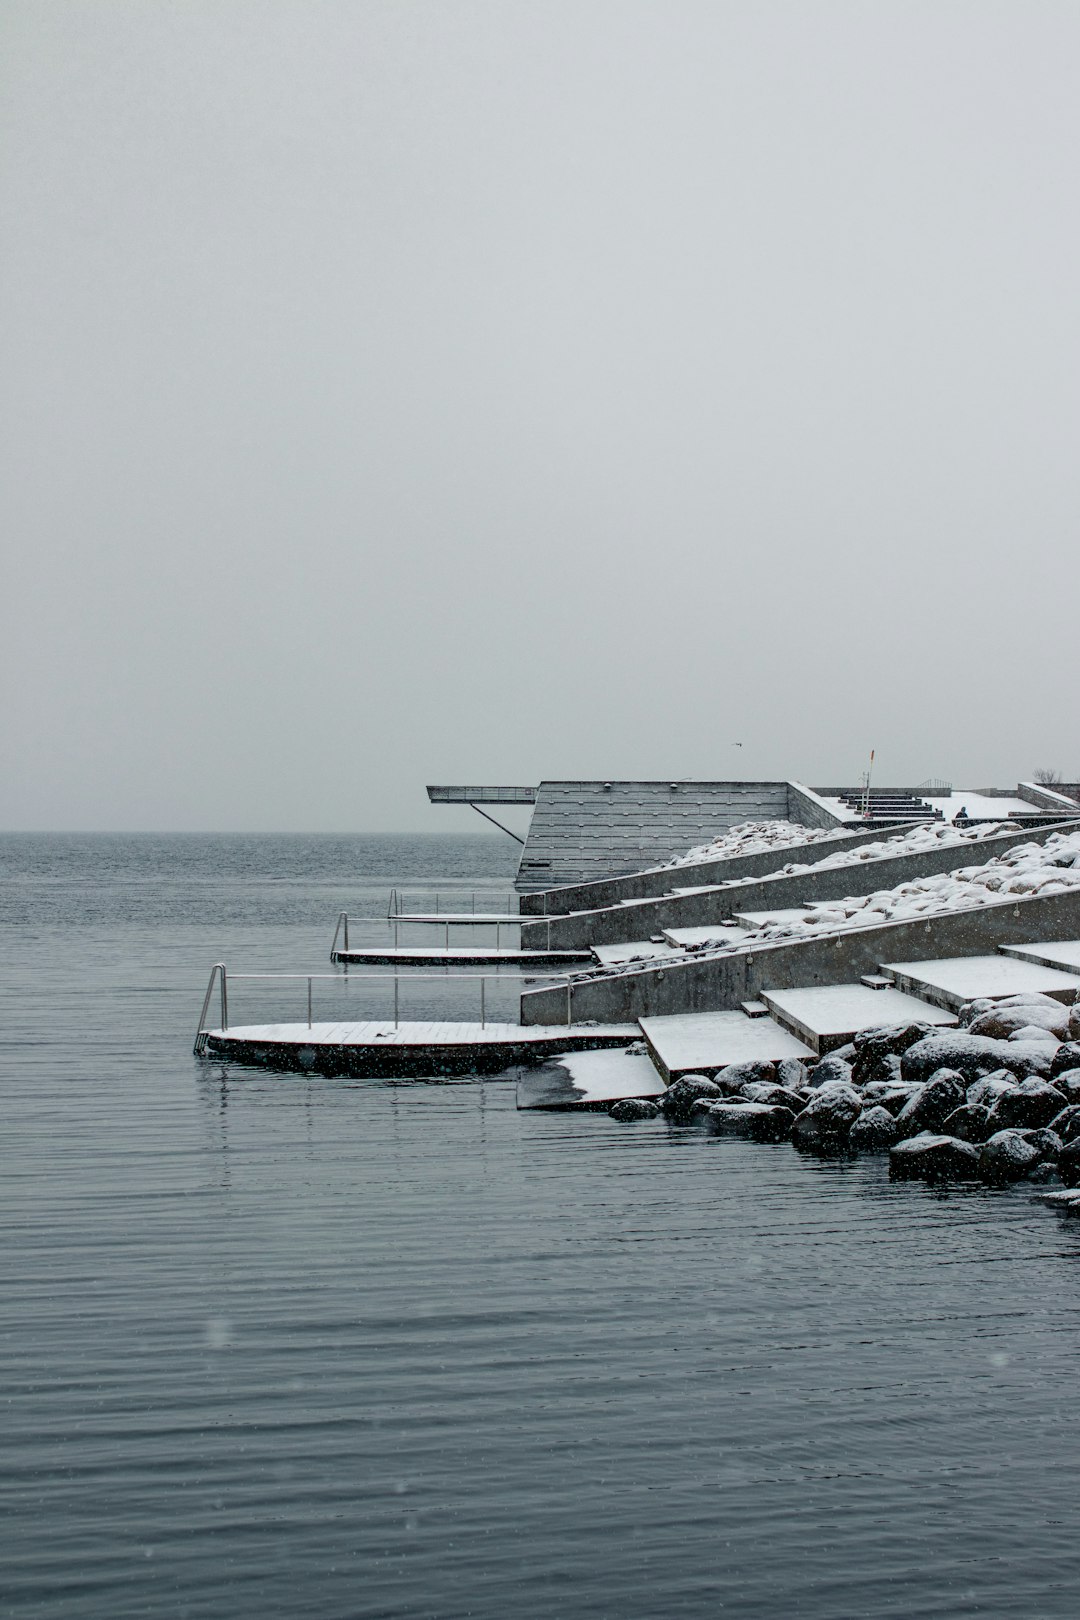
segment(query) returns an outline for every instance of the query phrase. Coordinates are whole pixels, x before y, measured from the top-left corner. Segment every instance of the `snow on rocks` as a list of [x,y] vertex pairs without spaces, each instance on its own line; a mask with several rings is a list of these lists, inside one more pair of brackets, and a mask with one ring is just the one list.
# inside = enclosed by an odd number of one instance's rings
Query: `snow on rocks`
[[708,861],[761,853],[773,848],[783,848],[808,844],[836,836],[838,828],[814,829],[786,820],[741,823],[733,826],[710,842],[691,849],[685,855],[671,859],[666,864],[670,869]]

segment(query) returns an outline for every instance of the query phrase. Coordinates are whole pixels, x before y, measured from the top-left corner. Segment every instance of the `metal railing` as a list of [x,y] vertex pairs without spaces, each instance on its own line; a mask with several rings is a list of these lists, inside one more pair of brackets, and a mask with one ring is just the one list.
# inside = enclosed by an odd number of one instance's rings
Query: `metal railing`
[[[393,949],[399,950],[399,928],[409,923],[428,928],[442,926],[444,931],[444,948],[450,952],[450,926],[484,926],[482,922],[472,923],[468,917],[459,917],[445,920],[441,925],[429,919],[389,913],[385,921],[393,926]],[[338,959],[338,939],[342,938],[342,952],[349,953],[349,914],[344,910],[338,913],[329,959],[335,963]],[[515,918],[495,922],[495,950],[501,950],[501,930],[503,926],[520,927],[521,923],[545,920],[523,916],[519,921]],[[353,922],[376,925],[384,922],[383,918],[354,918]],[[547,918],[547,949],[550,949],[551,918]]]
[[[466,891],[420,891],[418,899],[429,898],[435,903],[427,909],[438,914],[441,909],[462,913],[467,909],[475,913],[477,909],[477,891],[468,891],[470,902],[468,909],[464,904]],[[405,911],[409,896],[395,887],[391,889],[388,901],[387,920],[391,920]],[[505,912],[510,913],[517,899],[516,894],[508,892],[504,895],[489,896],[480,892],[481,901],[491,909],[498,909],[499,903],[505,899]],[[443,906],[443,900],[451,903]]]
[[[201,1011],[193,1049],[195,1056],[204,1055],[208,1035],[207,1018],[216,979],[220,979],[220,1031],[228,1033],[228,982],[279,981],[298,981],[306,985],[307,1028],[313,1028],[313,984],[317,981],[328,981],[346,987],[368,980],[393,984],[393,1025],[396,1030],[400,1023],[400,986],[403,979],[397,974],[378,973],[318,974],[262,972],[228,974],[225,963],[216,963],[212,967]],[[407,984],[429,979],[441,983],[451,980],[477,984],[479,989],[480,1028],[486,1028],[486,986],[490,980],[505,987],[513,979],[535,980],[535,974],[509,972],[504,969],[490,974],[450,973],[411,973],[404,977]],[[567,1025],[571,1022],[572,985],[568,982],[566,986]]]

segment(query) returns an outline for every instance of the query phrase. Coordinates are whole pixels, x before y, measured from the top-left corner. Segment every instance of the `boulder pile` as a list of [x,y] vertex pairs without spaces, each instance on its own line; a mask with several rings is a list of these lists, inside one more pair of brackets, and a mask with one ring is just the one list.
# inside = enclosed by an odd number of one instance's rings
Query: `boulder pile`
[[848,1045],[817,1061],[745,1062],[675,1080],[655,1105],[614,1104],[611,1116],[624,1121],[664,1115],[669,1122],[762,1142],[789,1142],[806,1152],[889,1153],[891,1175],[896,1179],[967,1180],[1002,1186],[1016,1181],[1057,1182],[1077,1191],[1077,1210],[1080,1214],[1080,1002],[1071,1008],[1044,994],[1028,994],[972,1003],[961,1011],[959,1028],[945,1031],[920,1022],[863,1031]]

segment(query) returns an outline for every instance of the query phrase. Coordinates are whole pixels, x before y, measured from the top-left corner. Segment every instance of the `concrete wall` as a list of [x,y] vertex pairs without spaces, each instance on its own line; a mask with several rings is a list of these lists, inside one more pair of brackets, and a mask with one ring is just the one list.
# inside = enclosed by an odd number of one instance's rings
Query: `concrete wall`
[[[1061,823],[1035,829],[1024,827],[971,844],[953,844],[911,854],[856,862],[846,866],[788,876],[776,871],[777,862],[785,862],[786,851],[772,851],[769,874],[698,894],[672,895],[615,905],[609,909],[575,913],[521,926],[521,949],[570,949],[648,939],[666,928],[699,926],[726,921],[736,912],[770,910],[873,893],[916,879],[987,861],[1022,843],[1042,843],[1056,831],[1075,827],[1075,823]],[[823,858],[837,847],[830,841],[791,850],[789,858],[811,861]],[[844,840],[839,847],[853,848],[884,837],[881,830]]]
[[843,819],[834,812],[815,791],[793,781],[787,783],[788,791],[788,819],[813,828],[828,828],[843,825]]
[[1018,783],[1016,796],[1037,808],[1055,812],[1065,816],[1080,811],[1080,807],[1066,794],[1060,789],[1052,789],[1033,783]]
[[540,783],[527,839],[521,857],[515,885],[520,893],[572,884],[653,867],[741,822],[788,817],[788,786],[787,782],[548,781]]
[[1080,938],[1080,891],[1044,896],[1013,898],[966,912],[846,930],[821,937],[766,946],[713,959],[696,959],[524,993],[521,998],[521,1022],[531,1024],[595,1021],[602,1023],[629,1022],[644,1016],[732,1009],[766,991],[853,982],[885,963],[993,953],[998,945]]
[[879,827],[848,832],[838,826],[834,836],[807,846],[798,845],[678,867],[662,866],[586,883],[521,896],[520,909],[522,916],[564,915],[574,911],[594,911],[620,904],[626,900],[656,897],[670,893],[672,887],[725,882],[769,873],[788,860],[817,859],[839,850],[852,849],[880,839],[887,834]]

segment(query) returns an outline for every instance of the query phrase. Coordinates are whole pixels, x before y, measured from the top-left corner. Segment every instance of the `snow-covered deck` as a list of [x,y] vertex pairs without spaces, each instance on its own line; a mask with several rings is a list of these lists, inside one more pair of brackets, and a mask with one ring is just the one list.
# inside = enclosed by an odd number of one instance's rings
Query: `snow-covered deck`
[[1008,946],[1001,946],[1002,953],[1022,961],[1026,961],[1080,975],[1080,940],[1072,940]]
[[365,1022],[286,1023],[241,1026],[205,1031],[205,1055],[266,1066],[370,1076],[487,1072],[565,1052],[625,1046],[641,1036],[637,1025],[582,1025],[524,1026],[506,1023],[450,1022]]
[[780,1024],[821,1054],[847,1043],[858,1031],[879,1026],[908,1024],[915,1021],[938,1025],[954,1025],[957,1019],[952,1012],[929,1005],[925,1001],[892,988],[874,989],[861,984],[851,984],[762,992],[761,999]]
[[418,966],[475,966],[479,965],[556,966],[591,960],[592,952],[586,948],[575,950],[526,950],[478,946],[474,947],[419,947],[369,947],[334,951],[331,960],[343,964]]
[[992,999],[1025,992],[1039,992],[1071,1004],[1080,988],[1080,975],[1004,954],[989,955],[882,964],[882,970],[894,979],[897,987],[947,1009],[958,1010],[968,1001],[983,998]]
[[641,1018],[640,1025],[660,1071],[671,1081],[681,1074],[702,1070],[714,1070],[733,1063],[751,1059],[777,1060],[789,1057],[805,1058],[812,1053],[810,1048],[770,1018],[750,1018],[740,1011],[720,1011],[708,1013],[667,1015]]
[[646,1055],[621,1051],[590,1051],[570,1054],[520,1075],[517,1086],[517,1108],[525,1110],[599,1107],[624,1098],[649,1098],[661,1096],[666,1088],[651,1059]]

